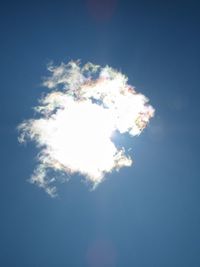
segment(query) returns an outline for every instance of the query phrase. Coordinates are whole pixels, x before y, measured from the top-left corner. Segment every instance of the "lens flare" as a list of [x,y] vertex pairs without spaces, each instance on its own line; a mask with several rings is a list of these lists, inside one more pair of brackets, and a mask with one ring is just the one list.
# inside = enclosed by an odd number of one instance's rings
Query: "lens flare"
[[108,66],[102,67],[89,63],[81,67],[80,61],[72,61],[66,64],[63,63],[59,66],[50,65],[48,68],[50,75],[44,81],[44,86],[48,87],[50,91],[39,100],[39,105],[34,108],[40,117],[25,121],[18,126],[20,132],[19,141],[24,142],[28,139],[34,141],[39,149],[39,153],[37,158],[38,164],[30,180],[32,182],[43,188],[52,196],[56,196],[56,188],[55,184],[61,179],[59,174],[66,175],[78,173],[82,175],[95,187],[103,180],[106,174],[125,166],[131,166],[132,160],[123,147],[117,148],[112,139],[113,134],[117,131],[121,134],[128,133],[132,136],[139,135],[147,125],[150,119],[154,114],[154,108],[148,104],[148,100],[144,95],[137,93],[133,87],[127,83],[128,81],[127,77],[118,71]]

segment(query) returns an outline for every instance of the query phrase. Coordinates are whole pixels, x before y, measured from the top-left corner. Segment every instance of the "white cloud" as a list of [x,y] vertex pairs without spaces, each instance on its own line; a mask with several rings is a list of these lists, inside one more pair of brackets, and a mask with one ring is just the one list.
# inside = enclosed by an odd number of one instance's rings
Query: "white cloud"
[[148,103],[148,99],[143,95],[136,92],[134,88],[127,83],[128,80],[126,76],[108,66],[102,67],[89,63],[81,67],[80,63],[72,61],[67,64],[62,63],[60,66],[49,66],[50,76],[44,81],[44,85],[50,89],[49,93],[39,100],[39,105],[34,109],[39,113],[40,118],[31,119],[24,122],[19,125],[20,134],[19,141],[23,142],[27,139],[34,140],[39,150],[38,159],[38,164],[30,180],[34,183],[43,188],[53,197],[56,193],[55,183],[59,180],[57,174],[52,178],[51,172],[69,174],[80,173],[90,182],[95,186],[99,184],[104,178],[105,174],[132,164],[132,160],[123,147],[118,149],[111,138],[115,131],[119,131],[121,134],[128,133],[132,136],[140,134],[154,114],[154,109]]

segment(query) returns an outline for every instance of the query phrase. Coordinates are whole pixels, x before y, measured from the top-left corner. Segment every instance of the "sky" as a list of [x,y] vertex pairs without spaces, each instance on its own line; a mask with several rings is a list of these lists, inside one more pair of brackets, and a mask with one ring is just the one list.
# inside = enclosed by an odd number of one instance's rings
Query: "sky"
[[[200,266],[200,224],[199,137],[200,133],[199,116],[199,85],[200,39],[199,32],[200,20],[199,16],[200,6],[197,1],[151,1],[105,0],[101,1],[69,0],[67,1],[2,1],[0,8],[0,30],[1,34],[0,51],[0,120],[1,175],[0,182],[0,266],[33,267],[53,266],[66,267],[115,267],[133,266],[196,267]],[[31,184],[27,181],[35,168],[37,149],[33,143],[22,144],[18,142],[17,126],[24,120],[33,117],[33,108],[46,89],[42,86],[42,79],[48,75],[47,65],[52,62],[56,65],[78,59],[84,64],[90,62],[103,66],[108,65],[127,75],[130,84],[150,99],[150,103],[155,109],[155,115],[140,136],[131,138],[126,134],[117,138],[118,144],[133,149],[129,152],[134,159],[133,166],[112,172],[93,192],[79,174],[73,175],[68,182],[58,185],[59,196],[52,198],[41,189]]]

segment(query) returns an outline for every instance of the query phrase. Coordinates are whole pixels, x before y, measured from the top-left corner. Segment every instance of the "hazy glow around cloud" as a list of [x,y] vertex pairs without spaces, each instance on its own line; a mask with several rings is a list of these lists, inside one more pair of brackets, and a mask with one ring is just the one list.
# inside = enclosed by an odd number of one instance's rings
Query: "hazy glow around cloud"
[[23,142],[27,139],[33,140],[39,149],[38,160],[38,164],[30,180],[46,190],[46,192],[53,196],[56,194],[55,182],[60,180],[58,173],[67,174],[81,173],[87,180],[95,186],[101,182],[104,178],[105,174],[132,164],[132,160],[126,152],[124,148],[118,149],[111,139],[114,132],[118,130],[120,134],[127,133],[133,136],[140,134],[154,114],[154,109],[148,103],[148,99],[143,95],[136,92],[134,88],[127,83],[127,77],[121,73],[107,66],[102,67],[88,63],[82,67],[79,62],[72,61],[67,64],[62,63],[60,66],[49,66],[49,70],[51,74],[44,82],[44,86],[49,88],[50,92],[40,99],[39,104],[35,109],[41,117],[28,120],[19,125],[20,134],[19,141]]

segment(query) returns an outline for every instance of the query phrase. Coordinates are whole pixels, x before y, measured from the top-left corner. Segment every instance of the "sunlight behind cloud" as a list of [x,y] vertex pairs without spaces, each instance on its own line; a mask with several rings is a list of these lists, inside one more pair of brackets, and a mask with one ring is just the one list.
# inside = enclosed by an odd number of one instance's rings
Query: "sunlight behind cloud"
[[154,116],[154,109],[148,103],[148,99],[143,95],[136,92],[134,88],[127,83],[127,77],[121,73],[107,66],[103,67],[89,63],[81,67],[79,62],[72,61],[67,64],[62,63],[60,66],[49,66],[50,76],[44,80],[44,85],[50,89],[50,93],[46,94],[39,102],[39,105],[35,109],[40,116],[40,118],[31,119],[24,122],[19,125],[20,134],[19,141],[23,142],[27,139],[35,141],[39,149],[38,160],[38,164],[30,180],[46,190],[50,195],[54,196],[56,192],[55,182],[59,180],[56,175],[50,175],[51,170],[67,174],[81,173],[94,186],[98,185],[104,178],[106,174],[125,166],[130,166],[133,162],[123,147],[118,149],[111,138],[115,131],[122,133],[128,133],[132,136],[139,135],[148,123],[150,118]]

